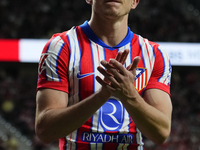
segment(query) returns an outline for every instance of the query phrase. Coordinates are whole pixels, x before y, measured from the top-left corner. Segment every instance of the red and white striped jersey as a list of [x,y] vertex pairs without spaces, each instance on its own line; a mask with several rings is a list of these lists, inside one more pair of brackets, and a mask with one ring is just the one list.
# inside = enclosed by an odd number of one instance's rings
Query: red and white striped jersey
[[[101,60],[109,61],[109,59],[114,58],[119,51],[123,51],[127,49],[131,50],[125,63],[125,67],[132,63],[134,57],[139,56],[142,58],[139,63],[136,73],[135,82],[135,87],[141,96],[146,89],[155,88],[160,89],[170,94],[170,89],[171,67],[168,55],[159,45],[135,34],[129,29],[127,35],[121,43],[114,47],[111,47],[102,42],[93,32],[86,21],[85,23],[80,26],[74,27],[67,31],[62,33],[56,34],[48,41],[43,50],[39,64],[38,75],[39,75],[37,89],[44,88],[50,88],[63,91],[69,93],[69,105],[72,105],[86,98],[100,89],[101,85],[94,78],[98,75],[102,77],[97,68],[100,64]],[[59,140],[59,146],[60,150],[85,150],[94,149],[99,150],[106,149],[110,150],[114,149],[133,150],[143,150],[143,146],[142,135],[136,126],[121,102],[116,97],[110,97],[110,99],[88,120],[79,128],[70,134],[64,137]]]

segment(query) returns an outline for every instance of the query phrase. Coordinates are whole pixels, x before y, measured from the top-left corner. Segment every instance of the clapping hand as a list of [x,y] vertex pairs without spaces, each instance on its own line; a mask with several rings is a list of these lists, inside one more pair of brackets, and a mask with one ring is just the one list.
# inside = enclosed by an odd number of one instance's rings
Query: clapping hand
[[100,73],[106,78],[103,81],[98,75],[96,78],[97,81],[110,92],[113,96],[117,97],[121,100],[126,98],[134,98],[135,93],[134,84],[136,73],[136,69],[140,60],[140,57],[138,56],[134,58],[132,64],[130,64],[126,69],[124,66],[125,61],[127,57],[129,50],[125,50],[123,53],[116,55],[118,56],[114,59],[110,59],[110,61],[108,62],[104,60],[101,61],[101,63],[105,68],[104,70],[104,68],[100,66],[97,68]]

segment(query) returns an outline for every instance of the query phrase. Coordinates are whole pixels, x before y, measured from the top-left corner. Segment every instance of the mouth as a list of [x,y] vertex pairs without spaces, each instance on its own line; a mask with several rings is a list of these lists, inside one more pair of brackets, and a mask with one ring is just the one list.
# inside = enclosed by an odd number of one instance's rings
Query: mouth
[[122,3],[121,0],[105,0],[105,4],[109,6],[115,6],[113,7],[120,5]]
[[106,2],[110,2],[113,3],[111,2],[120,3],[120,1],[118,0],[106,0]]

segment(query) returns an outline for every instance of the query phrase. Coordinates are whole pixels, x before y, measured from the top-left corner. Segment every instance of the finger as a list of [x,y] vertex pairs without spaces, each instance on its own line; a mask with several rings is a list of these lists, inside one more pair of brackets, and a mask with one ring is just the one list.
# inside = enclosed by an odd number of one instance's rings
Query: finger
[[129,51],[130,50],[126,49],[122,52],[120,51],[118,52],[116,58],[115,56],[115,60],[117,60],[119,62],[124,65],[126,60],[129,53]]
[[[104,77],[109,76],[113,76],[110,72],[104,69],[103,67],[99,66],[98,65],[97,69]],[[107,69],[106,66],[105,68]],[[112,67],[112,66],[111,65],[111,67]]]
[[102,85],[102,87],[106,88],[111,94],[115,93],[116,89],[109,84],[105,82],[98,76],[96,76],[96,79],[98,83]]
[[110,83],[109,84],[116,88],[119,87],[119,83],[117,81],[114,77],[113,74],[106,70],[101,67],[98,67],[97,69],[104,77],[104,79],[105,77],[104,82]]
[[[120,67],[116,68],[117,67],[113,66],[113,64],[105,62],[107,61],[102,60],[101,63],[106,69],[107,73],[111,74],[115,78],[117,82],[121,82],[122,80],[122,76],[124,73],[120,71],[120,69],[117,68],[120,68]],[[118,65],[121,65],[121,67],[122,68],[125,70],[126,70],[123,65],[119,62],[115,60]],[[115,80],[112,80],[112,82],[115,86],[116,85],[118,84],[113,81]],[[108,77],[108,75],[107,77],[105,73],[104,75],[102,71],[102,73],[107,79]],[[110,79],[109,81],[111,81]]]
[[121,72],[114,68],[110,68],[108,69],[107,69],[109,73],[111,73],[113,78],[116,79],[111,81],[111,82],[114,86],[115,87],[119,87],[119,82],[120,84],[123,80],[123,75],[120,73]]
[[[99,63],[101,63],[103,67],[105,67],[104,71],[102,67],[97,67],[97,71],[98,69],[101,73],[101,74],[105,75],[103,76],[108,78],[109,74],[111,76],[112,75],[109,70],[112,68],[114,69],[114,66],[106,61],[104,60],[103,60]],[[105,69],[106,69],[106,70],[105,71]],[[105,78],[105,80],[106,80],[106,79]]]
[[131,63],[130,65],[125,68],[128,70],[130,70],[132,65]]
[[127,49],[126,48],[122,54],[121,58],[119,62],[123,65],[125,64],[127,57],[129,53],[129,50]]
[[138,56],[136,56],[133,60],[132,64],[129,70],[132,70],[133,71],[134,69],[135,71],[141,58]]
[[120,62],[122,56],[122,52],[120,52],[122,51],[118,52],[115,58],[115,60],[119,61]]
[[119,70],[117,71],[119,72],[123,75],[124,75],[126,70],[123,65],[119,62],[113,59],[110,59],[109,64],[114,67],[110,68],[112,67],[106,69],[110,70],[109,71],[114,68],[115,69]]
[[[107,62],[108,61],[103,60],[100,62],[102,66],[103,66],[107,69],[111,68],[115,68],[112,64]],[[118,62],[117,59],[116,61]],[[110,61],[109,60],[109,62],[110,62]]]
[[108,83],[104,80],[103,80],[98,76],[97,76],[95,77],[99,84],[100,84],[104,87],[106,87],[107,84],[110,84]]
[[114,87],[110,84],[101,79],[99,76],[96,76],[96,79],[98,83],[102,85],[102,87],[104,87],[109,91],[112,93],[114,93],[114,91],[116,91],[115,87]]
[[119,88],[115,88],[111,86],[111,85],[106,83],[98,76],[96,76],[96,79],[98,83],[102,85],[102,87],[107,89],[113,96],[117,93],[119,93],[117,92],[122,90]]

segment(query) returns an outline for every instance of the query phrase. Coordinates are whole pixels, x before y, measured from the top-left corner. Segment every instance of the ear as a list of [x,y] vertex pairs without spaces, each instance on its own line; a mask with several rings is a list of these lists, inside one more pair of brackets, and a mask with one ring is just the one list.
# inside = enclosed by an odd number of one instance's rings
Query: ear
[[131,6],[132,9],[135,9],[139,3],[139,0],[133,0],[133,2]]
[[87,0],[85,1],[89,4],[92,4],[92,0]]

